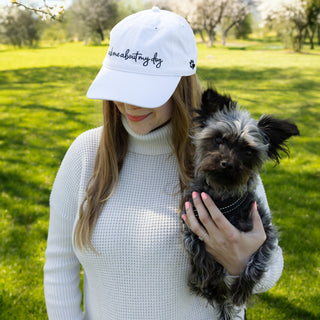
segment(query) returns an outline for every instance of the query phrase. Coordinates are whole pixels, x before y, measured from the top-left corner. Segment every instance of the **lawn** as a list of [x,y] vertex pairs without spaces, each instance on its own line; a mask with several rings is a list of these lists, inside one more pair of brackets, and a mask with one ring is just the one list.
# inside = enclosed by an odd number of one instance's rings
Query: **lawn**
[[[0,47],[0,193],[0,319],[46,319],[42,280],[49,214],[48,201],[53,180],[66,150],[76,136],[87,129],[101,125],[101,102],[89,100],[85,97],[88,86],[100,67],[106,52],[106,46],[96,47],[84,46],[78,43],[45,48],[16,50]],[[198,73],[204,85],[211,82],[221,91],[230,93],[257,118],[264,113],[271,113],[277,116],[294,120],[299,126],[301,136],[293,138],[290,143],[291,158],[284,157],[280,165],[275,167],[271,162],[265,166],[262,175],[275,223],[281,232],[280,244],[284,250],[285,269],[279,282],[268,292],[258,296],[248,311],[248,320],[270,319],[283,320],[315,320],[320,318],[320,218],[319,214],[320,146],[320,52],[301,54],[295,54],[282,49],[272,50],[265,44],[208,48],[199,43],[199,62]]]

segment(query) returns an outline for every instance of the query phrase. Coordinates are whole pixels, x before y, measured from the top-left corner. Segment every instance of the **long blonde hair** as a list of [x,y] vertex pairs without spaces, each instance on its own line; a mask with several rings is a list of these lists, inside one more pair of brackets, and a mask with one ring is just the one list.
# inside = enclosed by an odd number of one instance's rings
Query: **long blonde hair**
[[[111,101],[103,101],[103,129],[95,161],[93,174],[88,183],[84,199],[80,207],[79,218],[76,224],[74,234],[74,242],[78,248],[82,250],[89,247],[94,250],[91,241],[91,236],[97,221],[105,203],[111,197],[115,190],[117,185],[120,172],[127,152],[128,142],[128,135],[123,126],[121,120],[121,115],[115,104]],[[172,125],[172,145],[177,161],[179,174],[181,195],[188,185],[193,174],[193,147],[190,136],[192,128],[191,124],[195,109],[199,107],[201,96],[201,88],[200,83],[196,75],[186,77],[182,77],[175,91],[172,96],[173,105],[173,109],[171,121]]]

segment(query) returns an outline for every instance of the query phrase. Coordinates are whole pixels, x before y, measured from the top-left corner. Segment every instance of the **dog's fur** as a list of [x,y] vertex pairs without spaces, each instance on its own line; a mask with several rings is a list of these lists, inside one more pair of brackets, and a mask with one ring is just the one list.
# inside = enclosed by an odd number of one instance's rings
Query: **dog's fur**
[[277,119],[268,115],[262,116],[258,122],[252,119],[249,112],[240,109],[234,101],[227,95],[220,95],[216,90],[209,88],[203,93],[201,109],[198,116],[195,120],[198,125],[198,130],[194,137],[195,149],[195,177],[183,202],[188,201],[192,202],[192,191],[205,192],[210,195],[221,211],[234,226],[240,230],[246,232],[252,230],[252,222],[250,216],[252,204],[256,200],[267,238],[265,242],[251,258],[245,269],[230,287],[226,280],[226,271],[211,255],[206,252],[204,242],[184,224],[183,231],[184,245],[189,255],[191,266],[188,282],[192,292],[205,298],[212,306],[217,307],[219,314],[219,319],[224,320],[233,319],[236,315],[236,307],[245,305],[252,294],[253,288],[260,280],[267,268],[277,241],[277,235],[271,223],[271,215],[256,197],[255,192],[259,172],[262,166],[267,160],[271,159],[278,163],[281,157],[278,151],[284,151],[288,156],[288,149],[285,143],[288,138],[299,133],[297,126],[289,121]]

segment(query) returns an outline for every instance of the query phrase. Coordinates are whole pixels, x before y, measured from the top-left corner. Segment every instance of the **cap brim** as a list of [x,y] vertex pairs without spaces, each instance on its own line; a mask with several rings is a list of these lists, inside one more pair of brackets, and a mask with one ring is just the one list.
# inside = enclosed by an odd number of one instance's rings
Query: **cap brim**
[[117,70],[113,70],[103,66],[102,67],[91,85],[87,93],[87,97],[91,99],[97,99],[115,101],[126,103],[146,108],[156,108],[162,105],[169,100],[171,96],[174,92],[181,78],[180,76],[158,76],[143,74],[125,72]]

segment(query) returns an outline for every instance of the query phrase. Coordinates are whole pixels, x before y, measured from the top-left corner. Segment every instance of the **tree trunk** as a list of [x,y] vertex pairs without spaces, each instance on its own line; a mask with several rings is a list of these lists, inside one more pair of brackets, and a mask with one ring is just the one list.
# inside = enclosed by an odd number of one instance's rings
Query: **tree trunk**
[[226,46],[226,43],[227,31],[224,31],[222,37],[222,45],[225,46]]
[[311,35],[309,31],[308,33],[309,35],[310,45],[310,49],[314,49],[314,44],[313,40],[315,32],[315,26],[313,29],[311,26],[310,30],[311,28]]
[[215,38],[215,31],[213,30],[207,30],[209,41],[208,39],[208,44],[210,48],[214,46],[213,45]]
[[238,21],[235,21],[226,28],[223,32],[222,41],[222,45],[224,46],[226,45],[226,41],[227,35],[231,28],[237,24],[240,20],[236,20]]
[[203,43],[207,42],[206,41],[203,34],[203,30],[198,30],[200,36]]
[[304,27],[300,27],[299,30],[299,52],[303,51],[302,50],[304,40],[303,35],[303,31],[305,27],[303,26]]
[[302,24],[296,23],[296,28],[298,31],[298,35],[294,35],[294,30],[292,30],[292,43],[294,51],[298,52],[302,52],[301,51],[303,47],[303,42],[304,38],[303,33],[304,30],[307,26],[304,24]]
[[104,36],[103,31],[100,27],[97,31],[100,37],[101,41],[104,41]]

